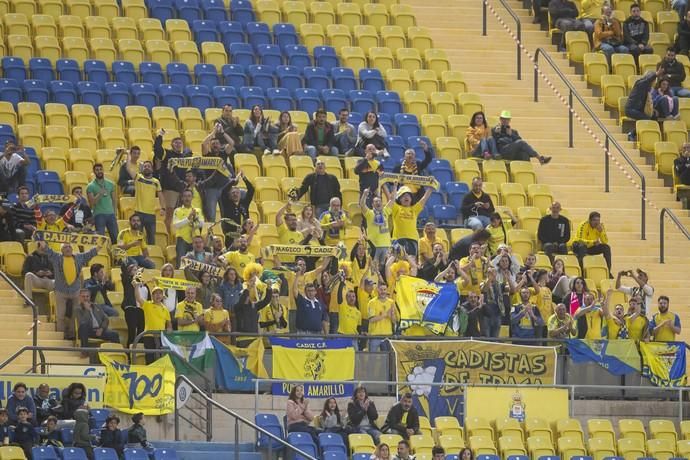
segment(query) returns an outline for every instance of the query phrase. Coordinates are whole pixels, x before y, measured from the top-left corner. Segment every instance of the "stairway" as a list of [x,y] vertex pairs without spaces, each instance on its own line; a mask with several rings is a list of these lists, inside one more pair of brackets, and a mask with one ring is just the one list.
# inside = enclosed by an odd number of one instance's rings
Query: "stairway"
[[[0,303],[2,307],[2,320],[5,326],[0,337],[0,362],[3,362],[19,349],[24,346],[32,346],[31,330],[32,326],[32,312],[30,308],[24,306],[23,300],[4,280],[0,279]],[[48,317],[44,315],[39,315],[39,346],[66,347],[74,346],[72,341],[63,340],[63,333],[55,331],[55,323],[48,323]],[[81,358],[79,352],[53,352],[47,351],[45,354],[47,363],[74,364],[88,364],[88,359]],[[31,368],[32,360],[32,353],[28,351],[22,354],[0,371],[4,374],[25,373]]]
[[[477,0],[438,0],[430,4],[417,0],[400,0],[412,7],[418,25],[428,27],[434,41],[434,46],[445,50],[451,62],[451,68],[462,72],[469,91],[480,95],[488,116],[497,116],[501,110],[511,110],[513,117],[512,125],[540,154],[553,156],[552,162],[546,166],[536,166],[538,182],[551,185],[556,200],[561,202],[576,226],[593,210],[599,210],[608,232],[613,255],[613,272],[639,267],[650,273],[650,283],[655,289],[655,297],[664,293],[671,298],[671,310],[677,312],[684,324],[690,324],[689,286],[686,281],[690,244],[669,219],[666,226],[666,264],[659,264],[659,208],[670,207],[686,227],[690,228],[690,216],[675,199],[671,191],[621,130],[600,101],[587,86],[582,76],[577,74],[563,53],[557,52],[546,32],[540,30],[519,1],[509,0],[510,5],[521,19],[523,44],[532,55],[538,46],[547,49],[550,55],[646,177],[648,197],[656,207],[647,206],[646,240],[640,240],[640,194],[612,161],[610,193],[604,193],[604,152],[584,129],[576,123],[574,132],[575,148],[568,148],[568,110],[544,82],[540,81],[539,103],[533,102],[533,65],[523,53],[522,80],[516,80],[515,43],[489,10],[487,36],[482,36],[482,2]],[[567,90],[545,61],[540,58],[540,67],[567,99]],[[497,0],[489,1],[507,25],[515,31],[515,22]],[[575,109],[596,134],[601,135],[600,131],[576,103]],[[684,329],[679,339],[690,340],[690,331]],[[634,173],[620,157],[620,162],[634,178]]]

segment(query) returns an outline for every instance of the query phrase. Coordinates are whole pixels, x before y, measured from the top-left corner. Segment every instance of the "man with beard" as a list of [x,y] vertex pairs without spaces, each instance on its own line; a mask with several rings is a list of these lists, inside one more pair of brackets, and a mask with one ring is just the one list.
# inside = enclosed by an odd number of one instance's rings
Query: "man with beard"
[[[171,233],[171,224],[174,210],[177,204],[180,192],[179,181],[184,181],[185,169],[181,168],[169,168],[169,160],[176,158],[184,158],[190,156],[185,154],[183,140],[178,137],[171,139],[171,149],[164,149],[162,145],[165,130],[161,129],[158,136],[156,136],[153,147],[154,157],[156,164],[156,170],[162,191],[163,213],[167,230]],[[143,220],[146,229],[146,221]],[[177,176],[177,180],[172,176]]]
[[230,251],[223,255],[224,261],[231,267],[236,269],[238,273],[242,273],[247,265],[255,261],[256,257],[252,254],[248,252],[248,243],[245,235],[241,235],[238,239],[238,250],[234,251]]
[[559,303],[555,308],[555,312],[548,320],[548,335],[550,338],[563,339],[567,339],[577,332],[575,331],[573,319],[567,311],[566,307],[563,303]]
[[136,176],[135,185],[135,214],[139,216],[141,220],[142,226],[146,234],[147,244],[151,245],[155,244],[156,224],[156,199],[160,206],[160,215],[166,217],[166,203],[164,198],[159,180],[153,177],[153,165],[151,161],[146,161],[142,163],[142,172]]
[[152,260],[148,258],[148,251],[144,233],[141,229],[141,219],[139,215],[133,214],[129,219],[130,229],[123,229],[119,234],[117,240],[117,247],[126,252],[127,264],[135,262],[139,266],[149,269],[156,268]]
[[628,310],[624,317],[626,326],[628,333],[628,338],[639,342],[640,341],[649,338],[649,320],[642,311],[642,298],[638,295],[632,295],[629,300]]
[[233,116],[233,105],[227,104],[223,106],[221,117],[216,120],[216,126],[220,126],[220,130],[216,129],[214,135],[222,145],[230,145],[231,150],[234,148],[237,152],[246,152],[250,151],[247,147],[241,144],[243,136],[243,127],[238,118]]
[[97,163],[93,167],[93,172],[95,176],[94,180],[89,183],[87,187],[87,196],[94,218],[95,227],[98,234],[104,235],[106,227],[112,243],[115,244],[118,236],[118,228],[116,215],[115,184],[104,176],[103,164]]
[[668,342],[675,341],[677,335],[681,333],[681,323],[678,315],[669,311],[669,298],[664,295],[658,297],[658,313],[654,314],[649,324],[649,330],[654,342]]
[[[542,327],[544,323],[539,311],[534,304],[529,303],[531,295],[530,291],[527,287],[520,289],[520,297],[521,303],[513,306],[513,310],[511,316],[511,331],[513,337],[524,338],[534,338],[540,335],[537,331],[538,328]],[[518,344],[525,344],[523,341]]]
[[216,208],[224,188],[229,183],[233,170],[229,160],[229,156],[232,151],[233,144],[232,140],[224,145],[218,139],[214,137],[218,131],[223,132],[221,127],[218,123],[215,128],[202,143],[202,155],[205,157],[214,157],[223,159],[223,171],[216,170],[208,171],[207,177],[198,183],[198,187],[203,195],[203,211],[207,221],[211,222],[215,222],[216,214]]

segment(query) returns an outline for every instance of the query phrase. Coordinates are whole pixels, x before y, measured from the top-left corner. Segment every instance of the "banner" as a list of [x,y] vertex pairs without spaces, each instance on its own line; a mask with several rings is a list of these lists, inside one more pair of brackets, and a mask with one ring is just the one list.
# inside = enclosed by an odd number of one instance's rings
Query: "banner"
[[172,158],[168,160],[168,167],[171,171],[174,168],[194,169],[215,170],[227,177],[229,177],[230,174],[224,163],[222,158],[218,157],[206,157],[194,156],[196,157],[176,158]]
[[[503,344],[470,340],[456,341],[393,341],[391,343],[395,352],[397,381],[399,394],[412,393],[414,403],[420,414],[432,419],[439,416],[449,416],[460,417],[462,413],[463,395],[461,384],[531,384],[535,385],[554,384],[556,376],[557,354],[556,347],[544,347]],[[433,382],[455,384],[441,387],[428,384]]]
[[501,420],[507,417],[523,422],[526,417],[543,419],[551,425],[555,425],[558,420],[569,418],[569,398],[567,389],[553,388],[497,387],[468,387],[465,396],[465,419],[479,417],[489,420]]
[[101,376],[105,377],[106,373],[105,367],[101,365],[48,365],[46,371],[47,375],[64,376],[73,376],[77,375],[84,376]]
[[216,352],[215,380],[216,388],[234,391],[252,391],[254,388],[253,380],[258,378],[263,379],[268,378],[268,374],[263,364],[264,350],[263,339],[256,339],[246,348],[239,348],[231,345],[227,345],[212,337],[212,341]]
[[[161,332],[161,346],[172,350],[171,360],[177,373],[183,374],[190,378],[196,377],[194,372],[188,368],[191,366],[195,368],[200,372],[206,374],[212,373],[215,362],[215,352],[213,344],[210,337],[207,332],[185,331],[180,331],[176,332]],[[212,379],[212,376],[207,376]]]
[[26,384],[31,398],[35,395],[39,386],[44,383],[50,385],[50,395],[58,400],[62,400],[62,391],[66,389],[71,384],[77,382],[84,384],[86,388],[86,401],[91,408],[102,408],[104,405],[106,380],[104,376],[86,376],[76,373],[72,373],[74,374],[61,376],[41,374],[4,374],[0,375],[0,402],[2,402],[2,407],[6,407],[7,400],[12,394],[12,390],[15,384],[20,382]]
[[404,331],[414,326],[420,326],[425,328],[437,335],[443,334],[459,300],[459,295],[455,284],[449,283],[439,284],[428,282],[419,278],[408,276],[401,276],[395,287],[396,294],[395,298],[400,314],[400,329]]
[[323,257],[330,256],[339,257],[342,251],[341,247],[333,246],[321,246],[299,245],[270,245],[264,249],[264,257],[272,257],[276,255],[288,255],[308,257]]
[[[320,380],[329,381],[345,381],[354,379],[355,353],[352,339],[287,339],[271,337],[273,378],[280,379],[304,381],[305,398],[350,397],[354,389],[354,384],[320,384],[315,382]],[[288,395],[294,383],[275,383],[272,390],[273,395]]]
[[379,183],[381,184],[390,182],[392,183],[397,182],[401,185],[405,185],[409,184],[413,185],[433,187],[435,190],[439,190],[440,185],[437,179],[432,176],[424,176],[401,174],[383,172],[379,177]]
[[116,362],[107,357],[101,358],[106,367],[107,379],[105,390],[105,405],[127,414],[133,414],[141,412],[145,415],[161,415],[171,413],[175,410],[175,369],[168,354],[149,365],[130,365]]
[[57,203],[62,204],[75,201],[76,197],[72,195],[62,195],[40,194],[36,194],[26,203],[29,208],[36,204],[55,204]]
[[624,375],[636,372],[640,372],[640,356],[635,341],[626,339],[612,340],[568,339],[566,343],[568,351],[573,361],[577,363],[593,362],[598,364],[614,375]]
[[198,282],[191,281],[184,279],[171,278],[159,277],[153,277],[158,287],[165,288],[163,289],[172,288],[178,290],[184,290],[189,287],[199,287],[202,285]]
[[658,386],[673,387],[684,386],[686,382],[686,359],[685,344],[682,342],[640,342],[640,351],[642,358],[642,374],[647,377],[654,385]]
[[44,241],[48,243],[51,243],[94,246],[104,246],[109,244],[110,240],[108,237],[96,234],[70,233],[38,230],[33,233],[33,239],[39,241]]
[[189,268],[201,272],[205,272],[209,273],[212,277],[223,278],[224,269],[221,267],[197,261],[186,257],[181,257],[181,268]]

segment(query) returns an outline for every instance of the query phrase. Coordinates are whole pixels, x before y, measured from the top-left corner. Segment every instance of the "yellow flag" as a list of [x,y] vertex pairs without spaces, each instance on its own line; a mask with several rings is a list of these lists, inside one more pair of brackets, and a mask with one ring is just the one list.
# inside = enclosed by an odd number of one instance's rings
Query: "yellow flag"
[[124,413],[133,414],[141,412],[146,415],[160,415],[172,413],[175,407],[175,369],[168,355],[148,365],[131,365],[119,363],[107,357],[103,357],[102,361],[106,368],[105,405]]

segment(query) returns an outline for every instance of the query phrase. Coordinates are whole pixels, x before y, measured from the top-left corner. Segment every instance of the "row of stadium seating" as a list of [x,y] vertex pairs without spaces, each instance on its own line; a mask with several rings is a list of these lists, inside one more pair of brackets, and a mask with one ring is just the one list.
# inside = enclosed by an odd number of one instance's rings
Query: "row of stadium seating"
[[[32,448],[32,460],[87,460],[87,455],[83,449],[75,447],[55,448],[51,446],[41,446]],[[0,460],[25,460],[25,456],[20,447],[8,446],[0,447]],[[150,460],[149,454],[146,450],[138,448],[125,448],[123,455],[123,460]],[[95,447],[93,450],[93,456],[94,460],[118,460],[118,455],[115,449]],[[174,450],[166,449],[154,449],[151,457],[155,460],[176,460],[177,456]]]

